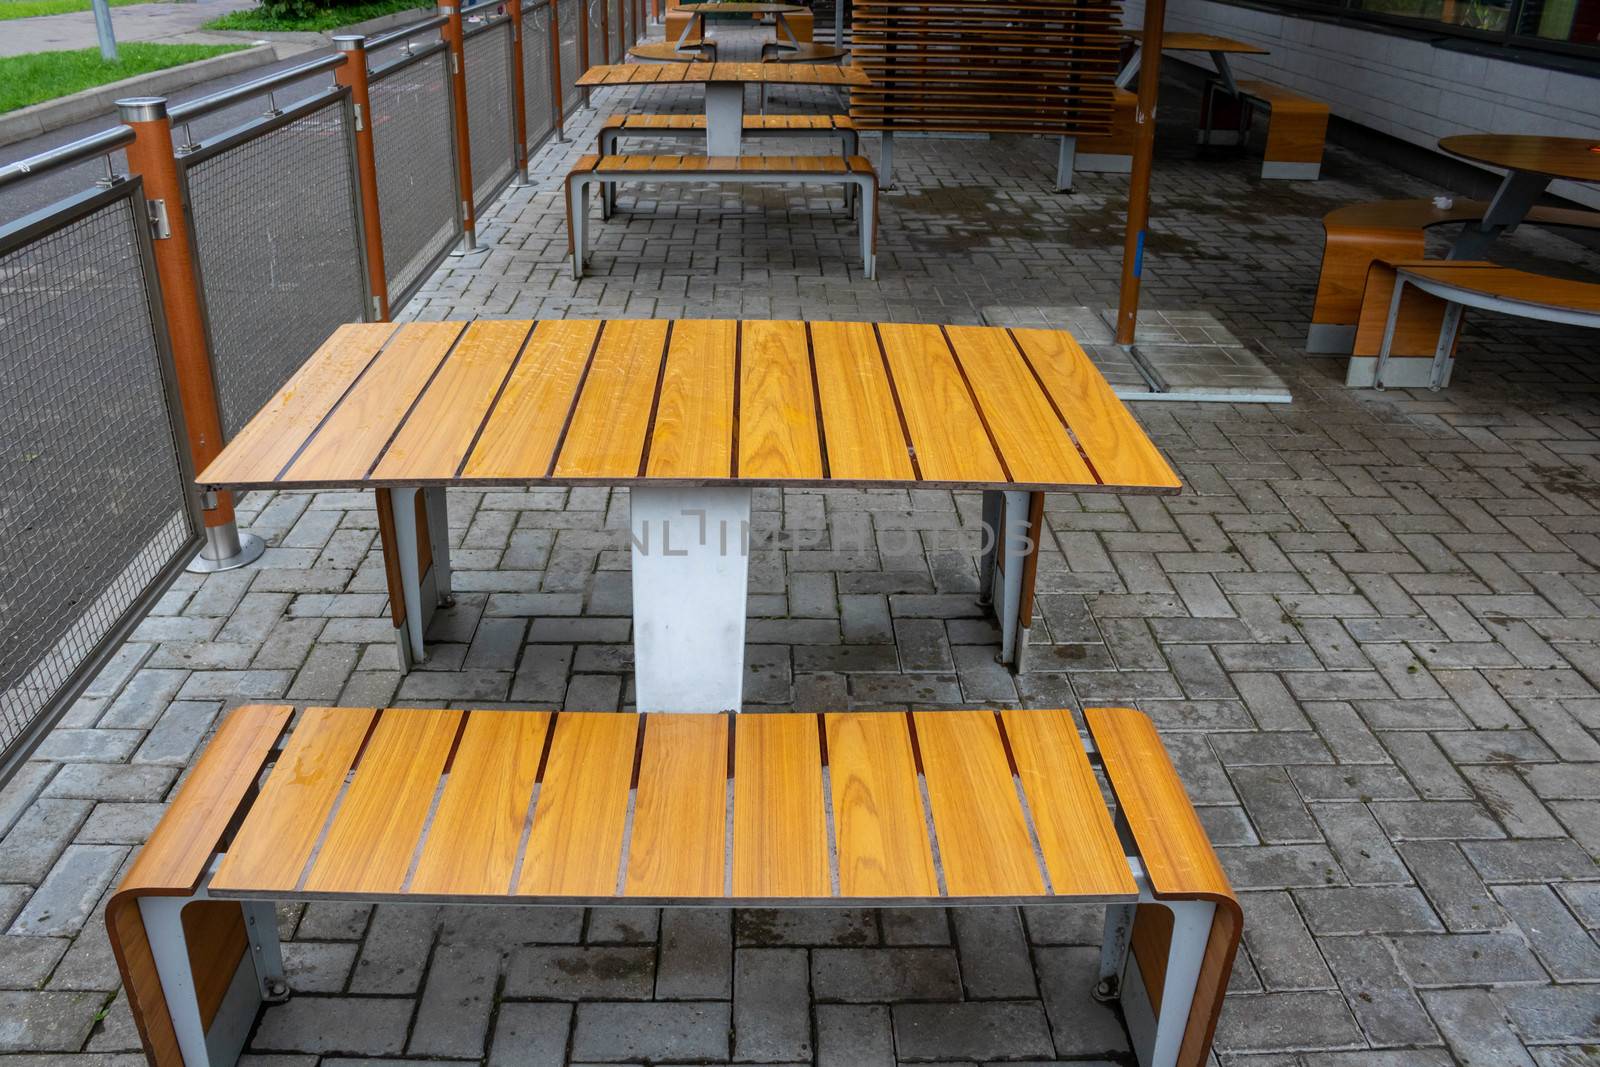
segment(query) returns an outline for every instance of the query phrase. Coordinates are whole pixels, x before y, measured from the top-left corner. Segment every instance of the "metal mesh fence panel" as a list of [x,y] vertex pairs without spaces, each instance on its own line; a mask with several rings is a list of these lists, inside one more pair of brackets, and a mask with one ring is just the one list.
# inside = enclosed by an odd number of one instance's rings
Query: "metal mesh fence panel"
[[606,21],[604,15],[605,0],[586,0],[586,5],[588,36],[588,65],[602,65],[607,63]]
[[569,114],[578,108],[580,101],[576,81],[582,71],[582,61],[579,50],[580,0],[559,0],[557,10],[560,39],[559,51],[562,81],[562,100],[565,113]]
[[551,81],[549,10],[547,3],[533,8],[525,8],[523,20],[523,68],[527,141],[530,153],[554,130],[553,95]]
[[199,542],[188,500],[179,436],[164,375],[164,340],[152,315],[135,205],[142,211],[142,187],[136,182],[67,203],[52,224],[0,236],[0,752],[46,730],[145,599],[165,588],[164,574],[185,562]]
[[365,275],[361,264],[362,244],[355,222],[353,171],[344,106],[344,91],[329,100],[204,147],[184,162],[198,260],[209,325],[213,367],[224,434],[231,439],[340,324],[365,318]]
[[512,128],[512,102],[510,96],[510,21],[504,20],[466,39],[464,47],[467,87],[468,124],[470,140],[475,209],[482,210],[511,178],[515,168],[515,145]]
[[386,277],[392,313],[398,310],[458,240],[462,232],[456,202],[453,119],[448,83],[448,53],[439,45],[433,52],[390,66],[373,77],[369,92]]

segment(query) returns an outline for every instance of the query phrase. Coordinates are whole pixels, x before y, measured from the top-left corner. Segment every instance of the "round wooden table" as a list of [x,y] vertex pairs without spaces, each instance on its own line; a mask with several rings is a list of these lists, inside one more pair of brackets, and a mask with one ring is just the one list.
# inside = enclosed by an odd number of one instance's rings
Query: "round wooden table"
[[1449,253],[1449,259],[1477,259],[1500,234],[1523,220],[1553,179],[1600,183],[1600,139],[1498,134],[1466,134],[1443,137],[1438,143],[1441,150],[1457,157],[1505,169],[1507,173],[1479,224],[1466,226]]

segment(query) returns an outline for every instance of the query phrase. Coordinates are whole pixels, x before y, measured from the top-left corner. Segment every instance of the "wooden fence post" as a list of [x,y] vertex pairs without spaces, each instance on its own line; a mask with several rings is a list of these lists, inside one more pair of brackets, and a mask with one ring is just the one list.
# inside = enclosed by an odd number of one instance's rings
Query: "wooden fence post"
[[511,78],[513,100],[514,148],[516,155],[516,179],[519,186],[528,184],[528,155],[524,55],[523,47],[524,17],[521,0],[506,0],[507,11],[511,22],[512,51]]
[[335,82],[350,89],[355,120],[353,133],[371,305],[376,321],[389,321],[391,315],[384,255],[369,89],[369,73],[365,37],[361,35],[338,35],[333,38],[336,48],[345,55],[346,62],[335,71]]
[[450,74],[453,88],[458,189],[463,225],[463,253],[476,251],[476,223],[468,114],[466,68],[464,56],[463,23],[459,6],[440,2],[437,12],[446,18],[446,24],[441,29],[441,37],[446,42],[450,56]]

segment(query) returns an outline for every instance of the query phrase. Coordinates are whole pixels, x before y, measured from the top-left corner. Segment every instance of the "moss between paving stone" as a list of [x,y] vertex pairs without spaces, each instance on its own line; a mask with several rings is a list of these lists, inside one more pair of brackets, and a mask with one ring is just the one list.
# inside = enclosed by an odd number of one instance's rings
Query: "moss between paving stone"
[[[179,66],[250,47],[246,45],[215,45],[126,43],[118,46],[119,60],[109,63],[102,60],[97,48],[68,51],[42,52],[0,59],[0,114],[146,73]],[[1,7],[9,0],[0,0]]]

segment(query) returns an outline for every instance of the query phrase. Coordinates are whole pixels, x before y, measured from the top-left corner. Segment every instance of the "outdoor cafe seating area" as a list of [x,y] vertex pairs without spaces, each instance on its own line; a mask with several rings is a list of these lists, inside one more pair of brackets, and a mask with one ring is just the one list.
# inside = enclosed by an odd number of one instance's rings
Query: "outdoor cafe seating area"
[[[1500,168],[1456,187],[1417,176],[1342,135],[1325,101],[1230,69],[1264,46],[1191,32],[1166,42],[1151,166],[1138,161],[1139,33],[1106,27],[1104,90],[1065,139],[1014,115],[989,130],[947,127],[889,92],[858,108],[844,102],[895,59],[824,55],[808,10],[663,10],[625,51],[576,75],[560,134],[530,148],[526,174],[472,212],[475,232],[388,315],[341,324],[185,473],[265,548],[248,566],[179,573],[0,794],[0,1054],[49,1055],[52,1067],[293,1063],[1103,1063],[1234,1067],[1588,1063],[1600,990],[1600,511],[1598,211],[1540,200],[1552,181],[1600,182],[1592,138],[1445,137],[1440,152]],[[1148,222],[1126,225],[1146,177]]]

